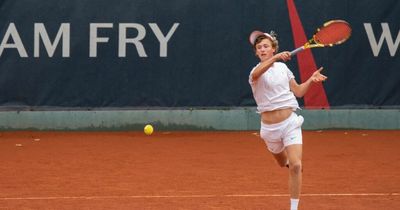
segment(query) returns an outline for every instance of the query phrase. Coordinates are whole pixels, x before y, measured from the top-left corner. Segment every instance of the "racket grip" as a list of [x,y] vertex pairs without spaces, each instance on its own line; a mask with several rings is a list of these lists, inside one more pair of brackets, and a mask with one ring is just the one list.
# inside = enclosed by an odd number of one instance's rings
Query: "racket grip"
[[290,52],[291,54],[291,56],[293,56],[297,54],[299,52],[304,50],[304,46],[300,47]]

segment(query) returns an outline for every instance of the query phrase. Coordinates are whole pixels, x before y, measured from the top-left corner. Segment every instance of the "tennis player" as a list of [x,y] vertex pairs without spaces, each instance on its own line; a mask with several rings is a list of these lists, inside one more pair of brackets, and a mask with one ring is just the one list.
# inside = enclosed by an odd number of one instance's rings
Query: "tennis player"
[[255,101],[257,105],[257,110],[261,116],[261,121],[260,136],[265,142],[269,151],[270,151],[280,166],[289,168],[289,186],[291,210],[297,210],[300,196],[302,180],[302,135],[301,126],[304,120],[302,116],[295,114],[295,112],[299,107],[296,97],[303,97],[313,83],[325,81],[327,77],[321,74],[322,67],[315,71],[307,81],[301,84],[297,83],[293,74],[283,62],[285,62],[291,59],[291,53],[286,51],[278,53],[278,42],[275,32],[267,33],[255,31],[250,34],[249,40],[253,47],[256,55],[260,61],[250,72],[249,79]]

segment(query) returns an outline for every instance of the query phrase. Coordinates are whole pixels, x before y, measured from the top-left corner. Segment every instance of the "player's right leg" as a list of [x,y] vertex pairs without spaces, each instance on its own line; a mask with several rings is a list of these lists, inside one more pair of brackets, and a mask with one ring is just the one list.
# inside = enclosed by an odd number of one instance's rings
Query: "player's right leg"
[[260,135],[264,142],[265,142],[268,149],[269,150],[280,167],[287,167],[288,163],[287,153],[285,149],[284,145],[282,141],[282,123],[272,124],[266,124],[262,122],[261,123]]
[[289,165],[289,163],[287,155],[286,150],[282,151],[282,152],[277,154],[271,153],[277,162],[280,167],[288,167]]

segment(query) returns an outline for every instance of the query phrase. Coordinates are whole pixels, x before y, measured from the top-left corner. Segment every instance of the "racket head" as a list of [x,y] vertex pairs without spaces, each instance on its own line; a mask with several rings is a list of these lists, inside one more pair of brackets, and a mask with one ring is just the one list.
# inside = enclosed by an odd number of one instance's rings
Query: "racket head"
[[348,39],[350,38],[352,30],[350,24],[347,22],[343,20],[333,20],[326,22],[321,28],[317,29],[317,31],[313,36],[313,41],[319,45],[327,46],[331,46],[340,44],[344,42]]

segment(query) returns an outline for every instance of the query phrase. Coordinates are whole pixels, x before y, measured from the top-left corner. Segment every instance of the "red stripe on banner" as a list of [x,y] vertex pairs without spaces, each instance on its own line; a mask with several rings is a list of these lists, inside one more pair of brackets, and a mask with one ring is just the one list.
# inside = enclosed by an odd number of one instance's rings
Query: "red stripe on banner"
[[[304,104],[305,108],[312,108],[316,109],[321,108],[329,109],[329,103],[324,89],[322,83],[317,83],[312,85],[304,97]],[[288,9],[293,36],[294,41],[296,48],[302,46],[308,40],[306,36],[296,8],[293,0],[287,0]],[[317,68],[312,51],[308,49],[297,54],[298,66],[299,64],[300,78],[302,83],[306,81],[312,74]]]

